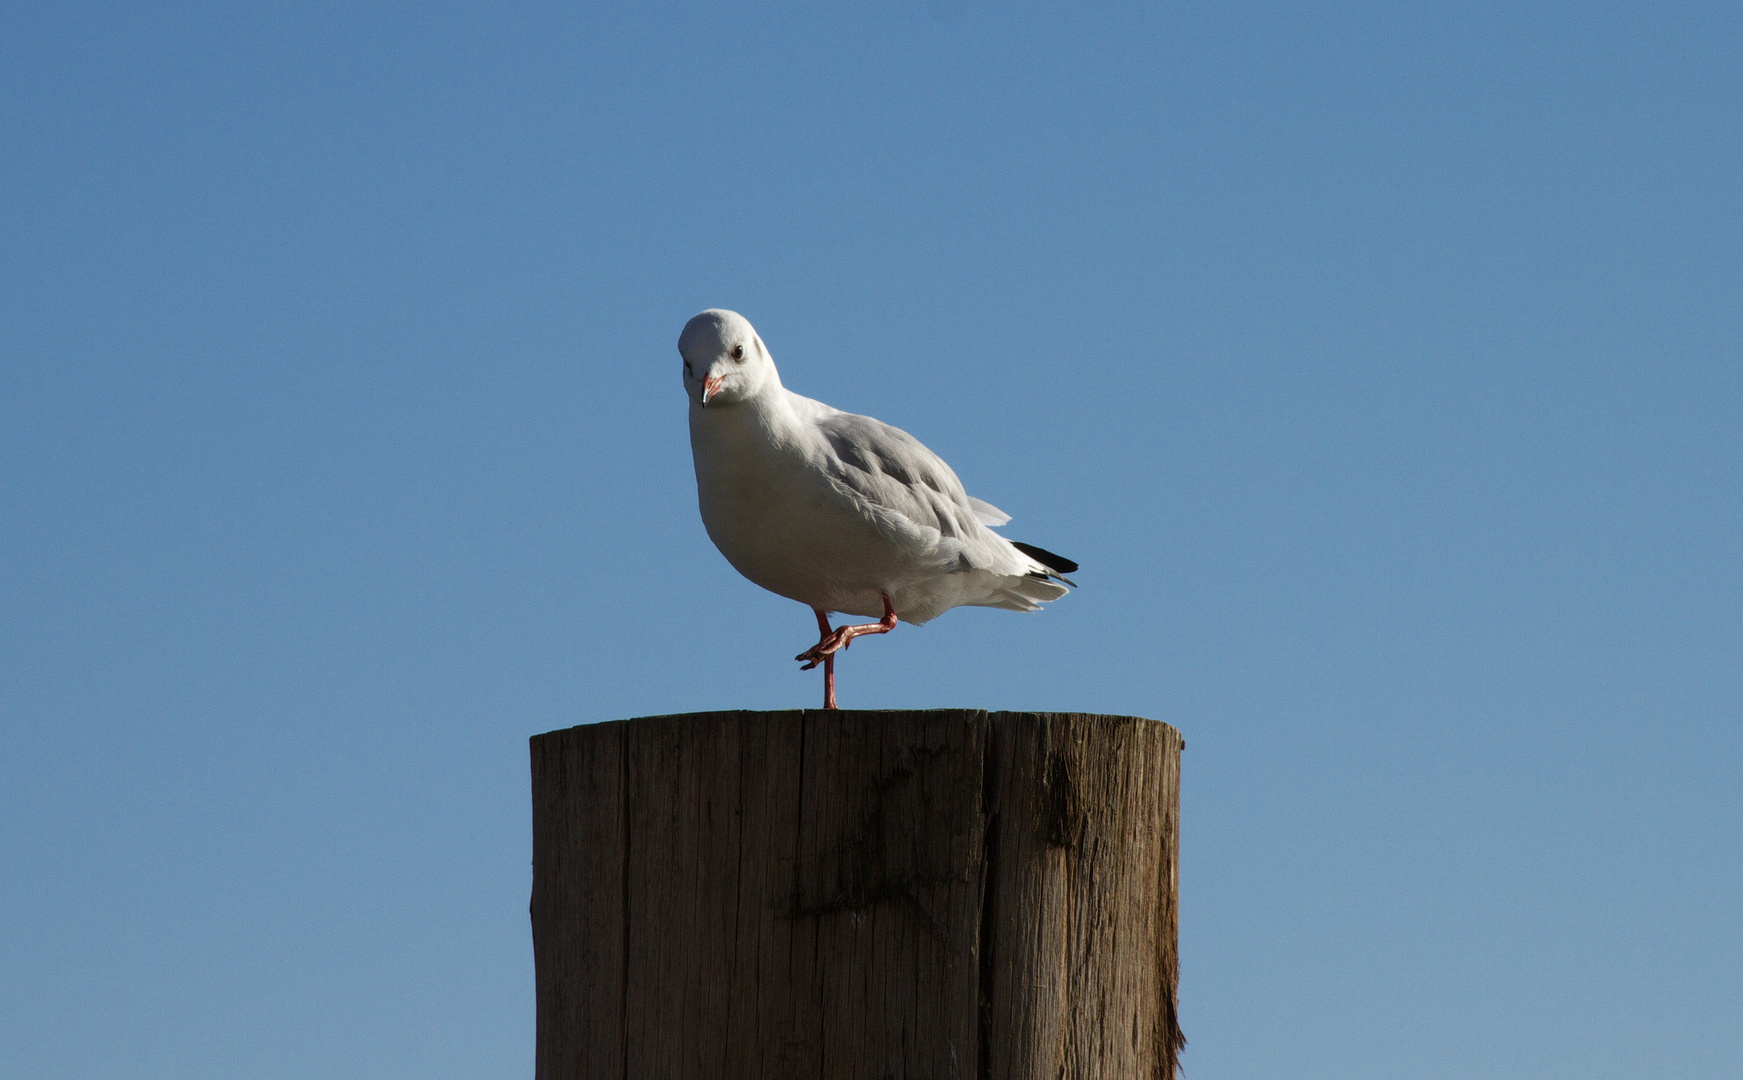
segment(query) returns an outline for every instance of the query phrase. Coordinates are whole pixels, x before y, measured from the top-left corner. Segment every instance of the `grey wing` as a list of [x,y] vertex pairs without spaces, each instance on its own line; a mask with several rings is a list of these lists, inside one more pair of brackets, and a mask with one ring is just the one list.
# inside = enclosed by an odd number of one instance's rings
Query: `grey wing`
[[987,505],[969,497],[955,474],[944,461],[908,433],[870,417],[837,412],[820,420],[819,427],[831,451],[831,459],[825,466],[832,480],[853,499],[883,535],[917,553],[931,555],[939,566],[954,569],[982,568],[996,557],[999,538],[987,532],[977,510]]

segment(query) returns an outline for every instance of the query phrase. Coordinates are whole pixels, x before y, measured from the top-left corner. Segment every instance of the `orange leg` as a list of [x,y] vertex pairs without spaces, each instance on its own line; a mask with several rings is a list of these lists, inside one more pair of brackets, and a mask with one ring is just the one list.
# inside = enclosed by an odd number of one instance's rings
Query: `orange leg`
[[[834,654],[831,652],[824,655],[822,661],[824,669],[825,687],[824,709],[838,709],[834,681]],[[819,647],[832,636],[833,631],[830,626],[827,613],[823,611],[815,611],[820,630],[820,638]],[[801,670],[808,670],[817,665],[814,659]]]
[[883,594],[884,617],[880,622],[847,626],[831,629],[826,612],[814,609],[820,629],[820,642],[794,659],[806,662],[801,670],[809,670],[822,663],[825,674],[825,709],[838,709],[834,685],[834,653],[849,646],[854,638],[866,635],[889,633],[898,623],[891,598]]

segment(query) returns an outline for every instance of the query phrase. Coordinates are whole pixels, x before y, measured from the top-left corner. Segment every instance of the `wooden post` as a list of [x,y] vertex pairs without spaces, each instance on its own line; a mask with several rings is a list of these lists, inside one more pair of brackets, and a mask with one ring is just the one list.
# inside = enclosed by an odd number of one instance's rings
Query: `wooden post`
[[1132,717],[973,711],[807,711],[692,714],[597,724],[544,734],[531,739],[534,833],[531,915],[537,976],[537,1080],[817,1080],[1023,1080],[1172,1078],[1182,1038],[1176,1016],[1179,732],[1163,723]]

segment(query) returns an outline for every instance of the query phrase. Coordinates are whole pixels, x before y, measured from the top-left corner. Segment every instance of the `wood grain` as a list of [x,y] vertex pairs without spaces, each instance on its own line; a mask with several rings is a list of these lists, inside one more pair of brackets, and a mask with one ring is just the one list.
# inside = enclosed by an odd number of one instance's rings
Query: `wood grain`
[[811,711],[692,714],[583,726],[533,738],[534,884],[531,908],[538,997],[538,1080],[798,1078],[835,1080],[1172,1077],[1181,1040],[1176,1016],[1179,733],[1164,723],[1128,717],[940,710],[908,712]]

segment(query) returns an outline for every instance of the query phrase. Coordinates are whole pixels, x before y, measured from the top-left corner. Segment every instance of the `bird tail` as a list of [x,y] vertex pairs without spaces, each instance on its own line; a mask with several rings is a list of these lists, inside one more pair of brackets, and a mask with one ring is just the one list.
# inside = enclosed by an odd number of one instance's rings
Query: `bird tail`
[[1071,560],[1034,546],[1010,540],[1011,545],[1045,569],[1045,573],[1040,577],[1054,579],[1075,587],[1075,583],[1062,575],[1078,571],[1079,565]]
[[1000,579],[999,586],[983,604],[1008,610],[1025,612],[1039,610],[1040,604],[1060,598],[1069,591],[1066,586],[1051,579],[1050,575],[1038,574],[1023,576],[1008,576]]

